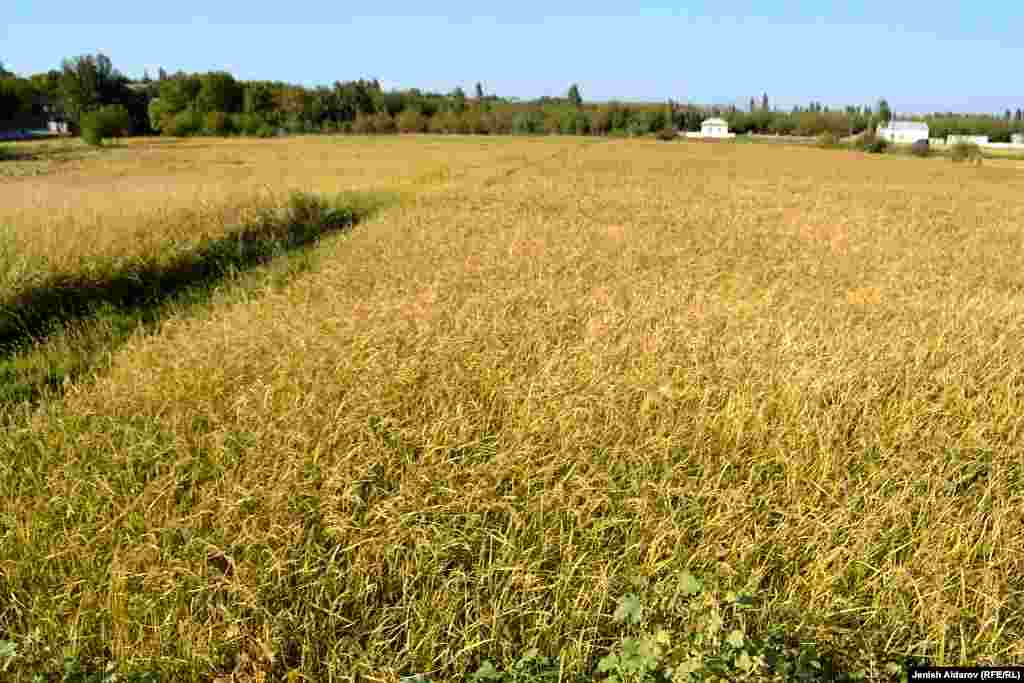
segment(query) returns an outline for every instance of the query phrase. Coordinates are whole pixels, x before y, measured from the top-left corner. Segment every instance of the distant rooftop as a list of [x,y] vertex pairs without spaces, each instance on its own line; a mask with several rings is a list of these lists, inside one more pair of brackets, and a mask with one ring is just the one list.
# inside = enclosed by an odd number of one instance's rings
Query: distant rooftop
[[891,130],[916,130],[920,131],[927,130],[928,126],[926,123],[914,121],[891,121],[884,127]]
[[701,125],[718,125],[723,126],[728,125],[726,121],[720,118],[710,118],[703,121]]

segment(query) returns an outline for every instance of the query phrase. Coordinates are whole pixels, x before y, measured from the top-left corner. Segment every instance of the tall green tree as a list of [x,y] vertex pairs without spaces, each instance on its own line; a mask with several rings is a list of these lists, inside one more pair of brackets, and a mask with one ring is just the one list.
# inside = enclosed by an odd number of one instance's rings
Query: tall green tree
[[11,122],[31,116],[35,90],[29,80],[17,78],[12,75],[0,76],[0,121]]
[[767,93],[765,92],[762,97],[762,107],[761,107],[763,111],[769,111],[769,101]]
[[376,98],[380,91],[379,83],[375,81],[366,81],[362,79],[358,81],[336,82],[333,88],[340,121],[352,121],[359,114],[369,116],[376,112]]
[[209,112],[237,113],[241,111],[243,102],[243,91],[242,87],[231,74],[224,72],[209,72],[199,77],[200,87],[197,97],[198,108],[202,111]]
[[888,123],[892,118],[892,112],[888,102],[885,98],[879,100],[877,108],[878,120],[882,123]]
[[173,76],[166,79],[160,83],[159,96],[165,112],[172,113],[177,113],[186,109],[197,107],[199,95],[202,89],[202,82],[199,76],[179,72]]
[[104,81],[111,76],[112,67],[103,55],[99,55],[100,60],[89,54],[62,61],[62,70],[59,86],[59,92],[64,110],[71,122],[77,125],[81,120],[83,114],[98,107],[101,103],[101,92],[104,87]]
[[466,97],[465,93],[461,87],[457,86],[451,93],[452,105],[452,110],[456,113],[460,114],[464,112],[466,108]]
[[570,86],[567,97],[571,105],[579,109],[582,106],[583,102],[578,85],[574,83]]
[[477,82],[475,90],[475,95],[477,100],[482,101],[484,97],[484,93],[482,85],[480,82]]
[[118,104],[126,107],[141,131],[145,129],[147,123],[145,95],[138,96],[128,88],[128,79],[115,69],[109,57],[100,53],[96,55],[85,55],[63,60],[56,85],[57,104],[66,119],[76,128],[80,122],[82,114],[107,104]]
[[243,104],[243,111],[248,114],[260,115],[264,115],[268,113],[272,110],[274,105],[273,92],[268,83],[252,82],[244,85]]

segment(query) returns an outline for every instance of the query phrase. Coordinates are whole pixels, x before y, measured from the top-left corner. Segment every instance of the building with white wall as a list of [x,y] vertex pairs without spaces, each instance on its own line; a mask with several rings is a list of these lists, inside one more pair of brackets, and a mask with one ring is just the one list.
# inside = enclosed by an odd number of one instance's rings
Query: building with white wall
[[735,134],[728,131],[728,122],[720,118],[708,118],[701,123],[701,132],[687,132],[685,137],[692,138],[726,139],[735,138]]
[[981,146],[989,144],[989,136],[971,135],[949,135],[947,138],[947,145],[954,145],[958,143],[964,143],[973,144]]
[[929,140],[929,128],[927,123],[914,121],[890,121],[886,126],[877,128],[876,136],[895,144],[912,144],[920,140]]
[[734,137],[734,134],[730,134],[728,128],[728,123],[724,120],[720,118],[710,118],[703,121],[701,125],[701,133],[702,137],[717,138],[725,138]]

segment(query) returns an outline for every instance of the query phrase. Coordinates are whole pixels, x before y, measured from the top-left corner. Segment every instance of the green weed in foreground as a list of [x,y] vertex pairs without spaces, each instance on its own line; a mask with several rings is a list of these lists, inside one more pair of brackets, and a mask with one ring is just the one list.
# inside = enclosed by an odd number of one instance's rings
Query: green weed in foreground
[[[579,680],[597,680],[609,683],[677,683],[763,681],[820,681],[901,680],[902,666],[893,661],[880,664],[868,656],[856,670],[840,671],[832,657],[820,653],[814,642],[802,642],[776,628],[761,636],[755,635],[745,619],[745,612],[754,608],[754,597],[745,592],[707,590],[703,583],[688,572],[682,572],[671,599],[643,580],[636,581],[637,588],[646,589],[642,597],[632,592],[620,598],[613,619],[623,630],[620,640],[597,663],[591,676],[580,676]],[[469,678],[470,683],[551,683],[564,680],[557,658],[541,656],[535,647],[504,669],[486,660]],[[427,677],[419,675],[402,679],[407,683],[430,683]]]

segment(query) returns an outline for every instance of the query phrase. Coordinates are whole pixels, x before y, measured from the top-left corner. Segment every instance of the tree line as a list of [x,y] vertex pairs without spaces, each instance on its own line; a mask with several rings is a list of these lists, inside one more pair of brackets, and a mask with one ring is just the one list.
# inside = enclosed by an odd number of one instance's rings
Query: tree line
[[[241,81],[226,71],[169,74],[161,68],[155,76],[132,80],[117,70],[107,56],[100,54],[64,59],[60,68],[22,78],[0,67],[0,128],[30,127],[49,118],[67,122],[72,131],[97,139],[126,135],[244,135],[267,136],[283,133],[397,133],[643,135],[668,131],[696,131],[709,115],[725,118],[733,132],[799,136],[854,135],[888,122],[894,115],[885,99],[873,105],[831,109],[816,101],[784,111],[771,107],[767,93],[750,99],[749,108],[700,106],[672,101],[661,103],[585,103],[578,84],[571,85],[564,97],[544,97],[526,102],[487,93],[479,82],[470,97],[459,87],[447,93],[425,92],[418,89],[384,90],[375,78],[336,82],[332,85],[310,88],[277,81]],[[1011,133],[1024,132],[1024,115],[1020,109],[1000,116],[938,113],[925,117],[934,138],[955,134],[987,135],[994,141],[1009,141]]]

